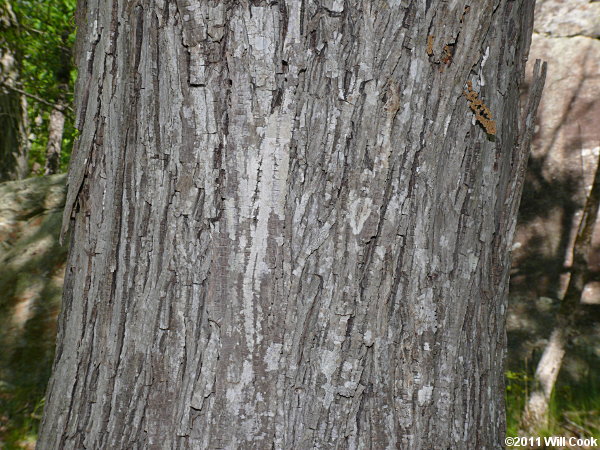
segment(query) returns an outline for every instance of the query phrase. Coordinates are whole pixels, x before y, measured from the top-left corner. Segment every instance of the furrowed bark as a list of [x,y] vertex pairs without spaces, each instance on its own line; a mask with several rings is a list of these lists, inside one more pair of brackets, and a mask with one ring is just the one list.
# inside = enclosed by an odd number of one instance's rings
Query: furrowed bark
[[40,438],[40,448],[431,448],[502,448],[504,439],[503,379],[508,258],[527,149],[519,144],[519,91],[532,28],[533,1],[486,0],[471,8],[463,1],[259,1],[226,2],[90,0],[80,4],[77,101],[79,139],[72,159],[63,233],[71,223],[72,240],[56,356]]

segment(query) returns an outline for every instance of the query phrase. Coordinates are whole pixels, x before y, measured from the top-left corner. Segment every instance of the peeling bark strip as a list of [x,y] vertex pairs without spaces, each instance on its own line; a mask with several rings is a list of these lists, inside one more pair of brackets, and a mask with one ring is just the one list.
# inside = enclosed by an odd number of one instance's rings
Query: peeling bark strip
[[[89,0],[80,4],[77,103],[80,137],[72,161],[65,219],[73,234],[53,377],[50,384],[39,447],[44,449],[365,448],[501,448],[504,437],[503,385],[504,331],[509,255],[522,176],[523,147],[519,147],[519,89],[531,34],[533,1],[484,0],[470,10],[464,1],[192,1]],[[498,121],[494,143],[472,119],[462,88],[469,79]],[[426,49],[429,34],[442,46],[453,45],[452,62],[442,71],[429,60]]]

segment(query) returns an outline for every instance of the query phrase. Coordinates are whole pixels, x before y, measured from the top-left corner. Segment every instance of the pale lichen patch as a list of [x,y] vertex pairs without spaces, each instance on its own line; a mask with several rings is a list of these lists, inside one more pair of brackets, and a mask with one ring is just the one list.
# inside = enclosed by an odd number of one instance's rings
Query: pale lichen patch
[[266,365],[266,371],[274,371],[278,369],[279,365],[279,360],[281,356],[282,344],[278,343],[271,343],[267,349],[266,353],[264,357],[264,361]]
[[418,392],[417,396],[419,405],[422,406],[426,404],[431,401],[433,391],[433,387],[429,385],[427,385],[418,390]]
[[353,234],[359,235],[366,221],[371,214],[373,204],[371,198],[367,197],[359,197],[355,191],[351,191],[349,201],[350,202],[348,214]]

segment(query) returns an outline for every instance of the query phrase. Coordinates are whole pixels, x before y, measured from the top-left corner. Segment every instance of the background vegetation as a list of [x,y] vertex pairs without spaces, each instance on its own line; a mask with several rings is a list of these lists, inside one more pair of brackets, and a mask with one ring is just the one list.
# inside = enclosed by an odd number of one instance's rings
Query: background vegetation
[[72,53],[74,48],[75,34],[74,16],[76,0],[4,0],[10,5],[17,19],[17,26],[5,31],[5,37],[8,44],[15,50],[20,68],[20,88],[27,94],[31,149],[29,153],[29,164],[33,174],[42,175],[45,163],[48,132],[49,115],[53,107],[63,103],[66,107],[66,118],[62,144],[60,171],[66,171],[76,134],[72,109],[74,84],[76,77],[76,69],[73,63]]

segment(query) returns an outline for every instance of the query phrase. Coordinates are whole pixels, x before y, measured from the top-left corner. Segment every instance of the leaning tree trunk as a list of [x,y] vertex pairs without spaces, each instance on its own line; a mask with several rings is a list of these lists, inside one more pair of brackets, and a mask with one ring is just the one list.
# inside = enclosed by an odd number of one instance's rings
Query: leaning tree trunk
[[501,448],[504,430],[503,380],[506,300],[509,256],[535,104],[531,105],[519,135],[519,91],[530,40],[533,6],[530,0],[485,0],[470,8],[462,1],[191,1],[128,2],[91,0],[80,3],[77,98],[79,139],[70,170],[65,226],[71,223],[72,236],[54,370],[49,387],[39,449],[232,448]]
[[5,33],[13,31],[17,25],[15,16],[7,0],[0,0],[0,182],[24,178],[28,172],[28,154],[29,150],[28,131],[27,103],[25,97],[16,90],[19,78],[18,63],[15,52],[5,37]]

